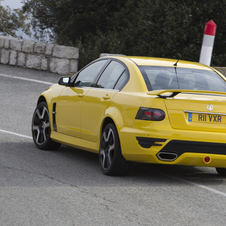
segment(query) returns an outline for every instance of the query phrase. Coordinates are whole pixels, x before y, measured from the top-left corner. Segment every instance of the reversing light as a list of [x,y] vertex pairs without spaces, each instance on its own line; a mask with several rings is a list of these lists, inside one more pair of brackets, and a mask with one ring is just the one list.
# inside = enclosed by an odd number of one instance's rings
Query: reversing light
[[165,117],[165,112],[162,110],[161,109],[149,108],[140,107],[136,116],[136,119],[144,120],[157,121],[162,121]]

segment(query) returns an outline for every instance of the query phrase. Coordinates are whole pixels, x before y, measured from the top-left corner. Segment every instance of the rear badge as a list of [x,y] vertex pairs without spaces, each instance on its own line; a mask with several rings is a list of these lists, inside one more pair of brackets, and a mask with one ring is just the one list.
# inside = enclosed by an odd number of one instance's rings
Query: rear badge
[[212,109],[213,111],[213,105],[209,104],[207,106],[207,110],[211,111]]

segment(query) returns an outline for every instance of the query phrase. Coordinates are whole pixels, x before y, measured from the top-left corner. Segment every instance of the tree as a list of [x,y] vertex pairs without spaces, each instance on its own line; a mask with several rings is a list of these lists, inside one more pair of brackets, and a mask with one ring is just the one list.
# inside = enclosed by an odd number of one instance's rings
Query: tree
[[3,35],[15,37],[21,37],[18,33],[17,35],[17,31],[20,30],[26,33],[26,34],[30,34],[29,25],[29,23],[26,23],[27,18],[28,20],[28,15],[25,15],[23,11],[19,9],[16,9],[12,11],[8,6],[5,8],[1,6],[0,7],[0,34]]
[[91,38],[97,34],[97,32],[105,33],[110,27],[114,26],[114,21],[112,20],[114,12],[119,10],[124,5],[123,1],[117,0],[50,0],[25,0],[23,8],[25,12],[30,12],[33,16],[32,21],[33,29],[40,35],[44,31],[49,29],[53,32],[55,36],[53,40],[54,41],[60,44],[72,45],[76,45],[80,42],[87,42]]
[[194,61],[198,61],[201,47],[205,23],[213,19],[217,25],[217,31],[213,53],[212,64],[216,66],[224,66],[226,59],[226,42],[224,41],[226,33],[226,19],[224,16],[226,9],[226,0],[183,0],[179,1],[175,0],[125,0],[123,1],[117,0],[25,0],[24,10],[32,12],[33,18],[33,26],[39,28],[41,32],[48,28],[52,30],[55,36],[55,42],[60,44],[78,46],[80,49],[80,62],[82,66],[89,61],[98,57],[101,52],[120,53],[128,55],[139,55],[159,57],[178,58]]

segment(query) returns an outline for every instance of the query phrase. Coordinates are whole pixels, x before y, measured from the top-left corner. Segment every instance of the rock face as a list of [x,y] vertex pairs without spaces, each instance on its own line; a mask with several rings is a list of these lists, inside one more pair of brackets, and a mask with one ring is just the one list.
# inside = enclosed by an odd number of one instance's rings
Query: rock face
[[79,49],[77,48],[52,44],[48,44],[18,39],[4,36],[0,36],[0,63],[4,64],[8,64],[17,66],[30,68],[40,70],[44,70],[64,75],[68,75],[76,73],[78,69]]

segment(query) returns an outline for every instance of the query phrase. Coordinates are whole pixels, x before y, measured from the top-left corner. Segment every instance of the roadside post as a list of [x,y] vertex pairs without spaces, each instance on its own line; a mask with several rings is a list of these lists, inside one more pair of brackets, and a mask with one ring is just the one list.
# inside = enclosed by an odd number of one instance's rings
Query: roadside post
[[217,26],[213,20],[211,20],[205,24],[204,34],[203,39],[200,56],[199,63],[201,63],[210,66],[212,56],[212,52],[214,43],[215,35]]

